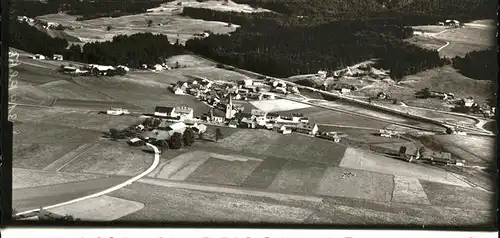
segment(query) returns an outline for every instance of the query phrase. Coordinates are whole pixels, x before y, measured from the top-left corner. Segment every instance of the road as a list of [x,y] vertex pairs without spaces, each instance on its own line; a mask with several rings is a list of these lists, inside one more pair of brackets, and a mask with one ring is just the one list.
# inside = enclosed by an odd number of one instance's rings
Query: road
[[154,150],[154,160],[150,167],[145,171],[134,177],[121,177],[117,176],[104,181],[92,182],[94,180],[89,180],[81,182],[77,182],[77,184],[62,184],[33,188],[24,189],[20,191],[13,190],[13,204],[16,209],[23,211],[15,214],[17,216],[36,213],[42,208],[47,209],[55,208],[104,195],[129,185],[150,173],[159,165],[160,156],[160,152],[157,147],[147,143],[146,145]]
[[40,206],[44,207],[68,201],[93,194],[127,181],[131,177],[121,176],[111,176],[113,177],[108,177],[83,181],[60,184],[39,187],[18,189],[13,189],[12,196],[13,205],[17,211],[26,211],[39,208]]

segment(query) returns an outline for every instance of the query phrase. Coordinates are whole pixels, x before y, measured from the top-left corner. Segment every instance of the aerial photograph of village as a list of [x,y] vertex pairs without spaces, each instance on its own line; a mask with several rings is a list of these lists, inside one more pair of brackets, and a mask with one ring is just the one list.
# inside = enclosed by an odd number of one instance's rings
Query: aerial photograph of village
[[12,219],[16,221],[37,220],[60,222],[98,221],[157,222],[264,223],[279,224],[435,226],[494,228],[496,223],[496,100],[497,82],[496,12],[498,1],[492,0],[124,0],[11,0],[9,25],[10,51],[9,120],[13,122]]

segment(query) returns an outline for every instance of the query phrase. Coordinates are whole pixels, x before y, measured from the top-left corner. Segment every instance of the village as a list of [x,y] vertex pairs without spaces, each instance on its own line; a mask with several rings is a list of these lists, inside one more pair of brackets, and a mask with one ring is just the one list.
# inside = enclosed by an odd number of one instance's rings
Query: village
[[[157,144],[162,151],[169,149],[178,149],[183,145],[191,146],[195,138],[203,139],[212,138],[212,142],[224,138],[219,128],[212,132],[207,130],[208,126],[217,128],[222,127],[246,129],[258,129],[267,130],[282,134],[294,134],[291,136],[307,136],[330,141],[334,143],[351,146],[356,145],[391,158],[412,163],[423,163],[456,166],[464,166],[465,160],[452,159],[451,153],[432,151],[424,147],[416,148],[409,148],[400,145],[399,150],[377,146],[364,146],[354,141],[350,141],[347,134],[341,132],[328,130],[320,130],[317,123],[310,121],[308,117],[300,113],[283,114],[263,111],[258,109],[245,110],[245,106],[232,101],[259,100],[274,100],[280,94],[289,94],[301,95],[296,87],[290,86],[285,83],[272,80],[245,80],[234,83],[223,81],[214,81],[202,77],[194,76],[187,81],[180,81],[171,85],[167,90],[177,95],[190,95],[207,104],[210,108],[209,112],[204,112],[201,116],[195,117],[194,109],[186,106],[179,105],[157,106],[152,114],[144,114],[145,120],[142,124],[132,126],[118,137],[116,132],[111,132],[113,138],[128,139],[127,143],[132,146],[143,146],[147,143]],[[393,137],[412,142],[411,136],[407,136],[405,132],[388,129],[380,129],[375,135],[381,137],[389,138]],[[127,109],[115,108],[102,113],[113,115],[124,115],[131,114]]]

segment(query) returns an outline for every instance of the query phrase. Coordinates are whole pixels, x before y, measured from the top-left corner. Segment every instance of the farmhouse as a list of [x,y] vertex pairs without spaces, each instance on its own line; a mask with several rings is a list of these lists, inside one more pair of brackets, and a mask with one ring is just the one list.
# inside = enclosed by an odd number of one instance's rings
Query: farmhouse
[[156,116],[165,117],[169,117],[171,116],[174,109],[173,107],[165,107],[157,106],[155,109],[154,115]]
[[304,123],[298,123],[292,130],[298,133],[300,133],[314,135],[318,132],[318,127],[316,124]]
[[239,123],[238,122],[237,120],[231,120],[228,124],[229,127],[233,128],[237,128]]
[[286,88],[282,87],[277,87],[272,91],[279,93],[286,94],[287,92]]
[[41,54],[37,54],[31,58],[35,59],[44,60],[47,58],[43,55]]
[[183,106],[179,106],[181,107],[175,107],[172,113],[172,117],[180,117],[181,120],[192,120],[194,116],[194,110],[191,108]]
[[321,71],[321,70],[317,72],[317,76],[321,79],[326,79],[327,73],[327,71]]
[[130,139],[127,143],[132,146],[141,146],[145,145],[145,142],[142,140],[138,138],[133,138],[131,139]]
[[474,105],[474,101],[472,97],[468,97],[470,98],[465,98],[460,101],[462,102],[460,102],[463,107],[472,107]]
[[54,54],[53,56],[53,60],[62,61],[63,60],[63,56],[59,54]]
[[269,113],[266,115],[266,119],[272,121],[276,121],[276,120],[280,119],[280,115],[276,113]]

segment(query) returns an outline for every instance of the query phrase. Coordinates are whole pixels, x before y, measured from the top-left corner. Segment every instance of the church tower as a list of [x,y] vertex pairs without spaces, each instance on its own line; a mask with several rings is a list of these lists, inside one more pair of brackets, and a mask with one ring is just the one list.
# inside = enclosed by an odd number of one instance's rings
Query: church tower
[[233,115],[232,110],[233,112],[233,108],[231,95],[229,95],[229,100],[227,104],[226,105],[226,109],[225,118],[229,120],[230,119],[232,119]]

